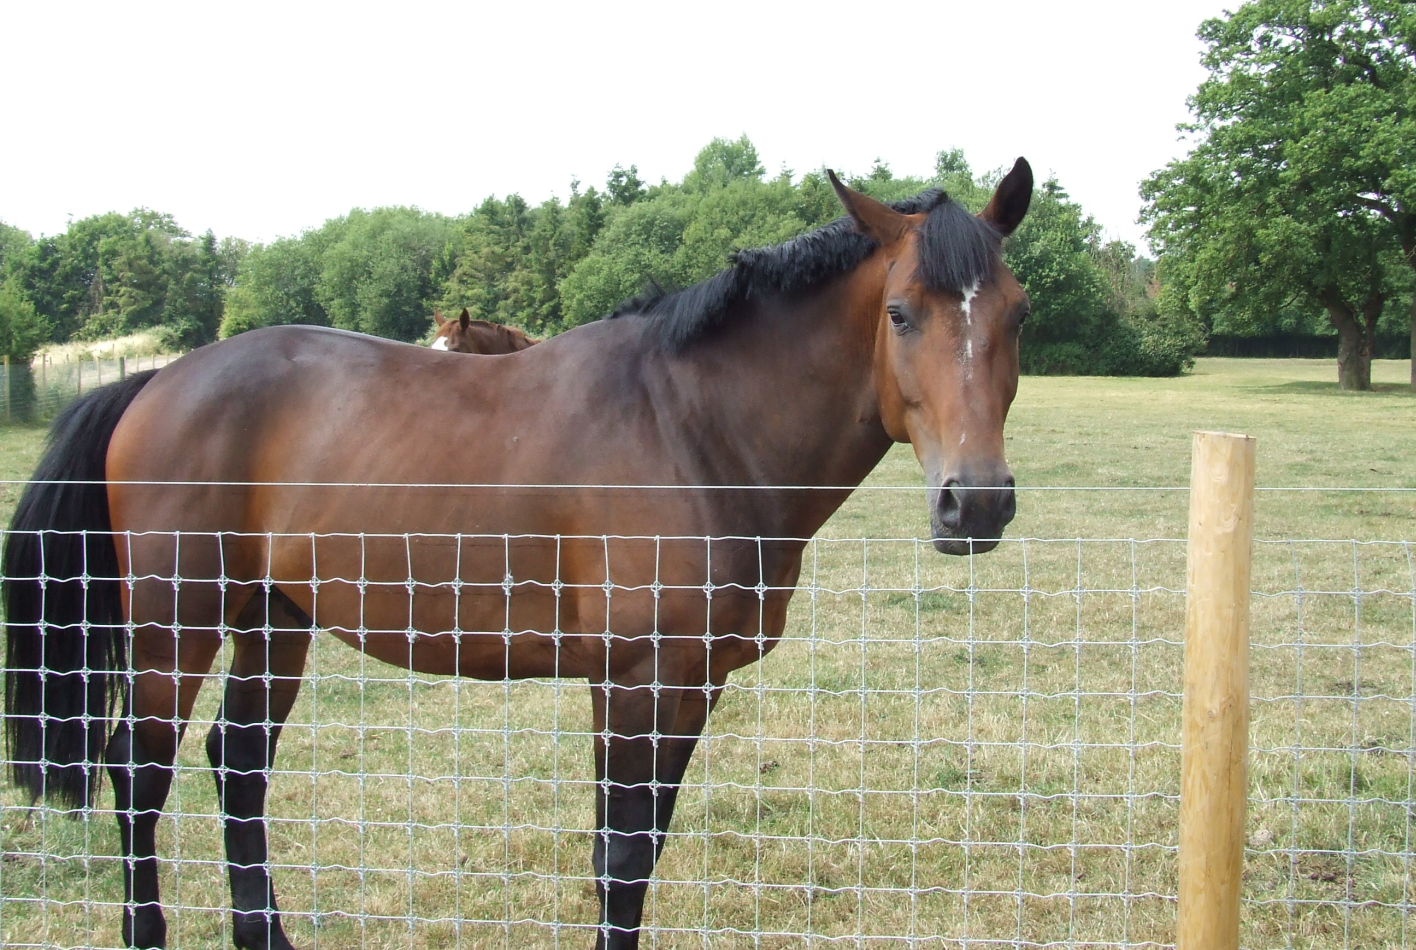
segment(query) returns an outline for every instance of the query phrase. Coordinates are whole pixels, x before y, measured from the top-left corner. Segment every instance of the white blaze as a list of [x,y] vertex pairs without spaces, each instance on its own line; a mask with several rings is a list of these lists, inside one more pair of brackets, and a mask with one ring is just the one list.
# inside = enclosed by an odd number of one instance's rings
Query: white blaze
[[971,302],[978,291],[978,284],[976,282],[963,290],[963,297],[961,305],[961,309],[966,319],[966,323],[971,324]]
[[[963,360],[963,367],[966,378],[971,377],[971,362],[973,356],[971,314],[971,303],[978,291],[978,283],[976,282],[963,289],[962,295],[961,310],[965,318],[965,331],[966,337]],[[966,439],[966,430],[960,434],[959,446],[964,446]]]
[[437,338],[431,345],[431,349],[435,350],[448,351],[448,338],[445,336]]

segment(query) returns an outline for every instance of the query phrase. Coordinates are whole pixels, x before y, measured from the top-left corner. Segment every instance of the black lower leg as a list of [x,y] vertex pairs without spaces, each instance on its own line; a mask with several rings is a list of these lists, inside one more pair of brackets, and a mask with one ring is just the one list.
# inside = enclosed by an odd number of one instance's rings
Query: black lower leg
[[644,900],[658,852],[654,830],[654,803],[652,793],[647,788],[619,788],[612,786],[607,793],[598,794],[597,818],[600,829],[596,836],[593,852],[593,866],[597,878],[596,889],[602,911],[601,927],[596,944],[597,950],[634,950],[638,947]]
[[160,948],[166,946],[166,925],[159,898],[155,829],[172,781],[172,771],[169,766],[152,763],[143,748],[143,744],[125,721],[120,724],[107,747],[106,760],[115,795],[115,804],[123,863],[124,903],[122,936],[127,947]]
[[237,621],[252,625],[264,622],[265,628],[233,636],[234,651],[221,710],[207,738],[207,753],[213,770],[221,809],[233,908],[233,941],[240,950],[292,950],[283,929],[269,869],[265,812],[269,770],[274,762],[278,740],[297,694],[310,638],[310,619],[277,591],[255,599]]
[[233,905],[233,941],[241,950],[285,950],[291,946],[284,935],[268,866],[268,847],[264,814],[268,781],[266,772],[271,762],[280,726],[263,723],[241,723],[231,720],[225,704],[207,738],[208,757],[213,767],[221,811]]
[[596,945],[599,950],[636,950],[639,944],[644,903],[653,869],[664,846],[679,787],[713,701],[699,691],[612,688],[606,697],[602,688],[595,691],[595,730],[609,739],[597,739],[596,776],[601,782],[596,797],[597,832],[592,856],[602,917]]
[[721,695],[721,690],[715,690],[705,695],[700,690],[686,690],[679,706],[671,735],[661,739],[657,773],[660,784],[656,802],[655,824],[656,836],[656,859],[662,854],[683,778],[711,711]]

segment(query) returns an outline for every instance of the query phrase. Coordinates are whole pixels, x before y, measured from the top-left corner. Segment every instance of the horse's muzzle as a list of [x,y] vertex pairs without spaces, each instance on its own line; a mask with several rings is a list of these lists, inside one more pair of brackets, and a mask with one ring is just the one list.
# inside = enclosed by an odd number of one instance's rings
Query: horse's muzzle
[[1015,481],[1005,470],[996,477],[967,483],[957,477],[946,477],[941,488],[929,492],[932,535],[935,548],[942,553],[957,555],[991,552],[998,544],[1004,529],[1014,518],[1016,511]]

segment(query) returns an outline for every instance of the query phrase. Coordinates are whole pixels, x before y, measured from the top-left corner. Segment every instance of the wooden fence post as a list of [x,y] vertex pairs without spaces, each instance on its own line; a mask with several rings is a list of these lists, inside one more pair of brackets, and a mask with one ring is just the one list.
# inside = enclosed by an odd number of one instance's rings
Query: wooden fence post
[[1238,950],[1247,789],[1249,611],[1255,459],[1255,441],[1248,436],[1198,431],[1194,436],[1190,506],[1182,727],[1182,778],[1180,815],[1177,950]]

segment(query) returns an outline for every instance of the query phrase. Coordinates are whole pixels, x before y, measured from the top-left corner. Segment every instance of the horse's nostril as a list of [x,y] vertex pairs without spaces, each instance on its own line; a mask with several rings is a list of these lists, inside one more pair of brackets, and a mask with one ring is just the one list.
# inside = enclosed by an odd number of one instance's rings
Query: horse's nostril
[[962,509],[958,495],[955,488],[961,484],[957,479],[951,478],[945,481],[940,491],[938,503],[938,516],[941,524],[952,529],[957,529],[962,521]]
[[1016,515],[1016,497],[1015,486],[1010,478],[1004,492],[1000,509],[1000,524],[1005,525],[1011,522]]

